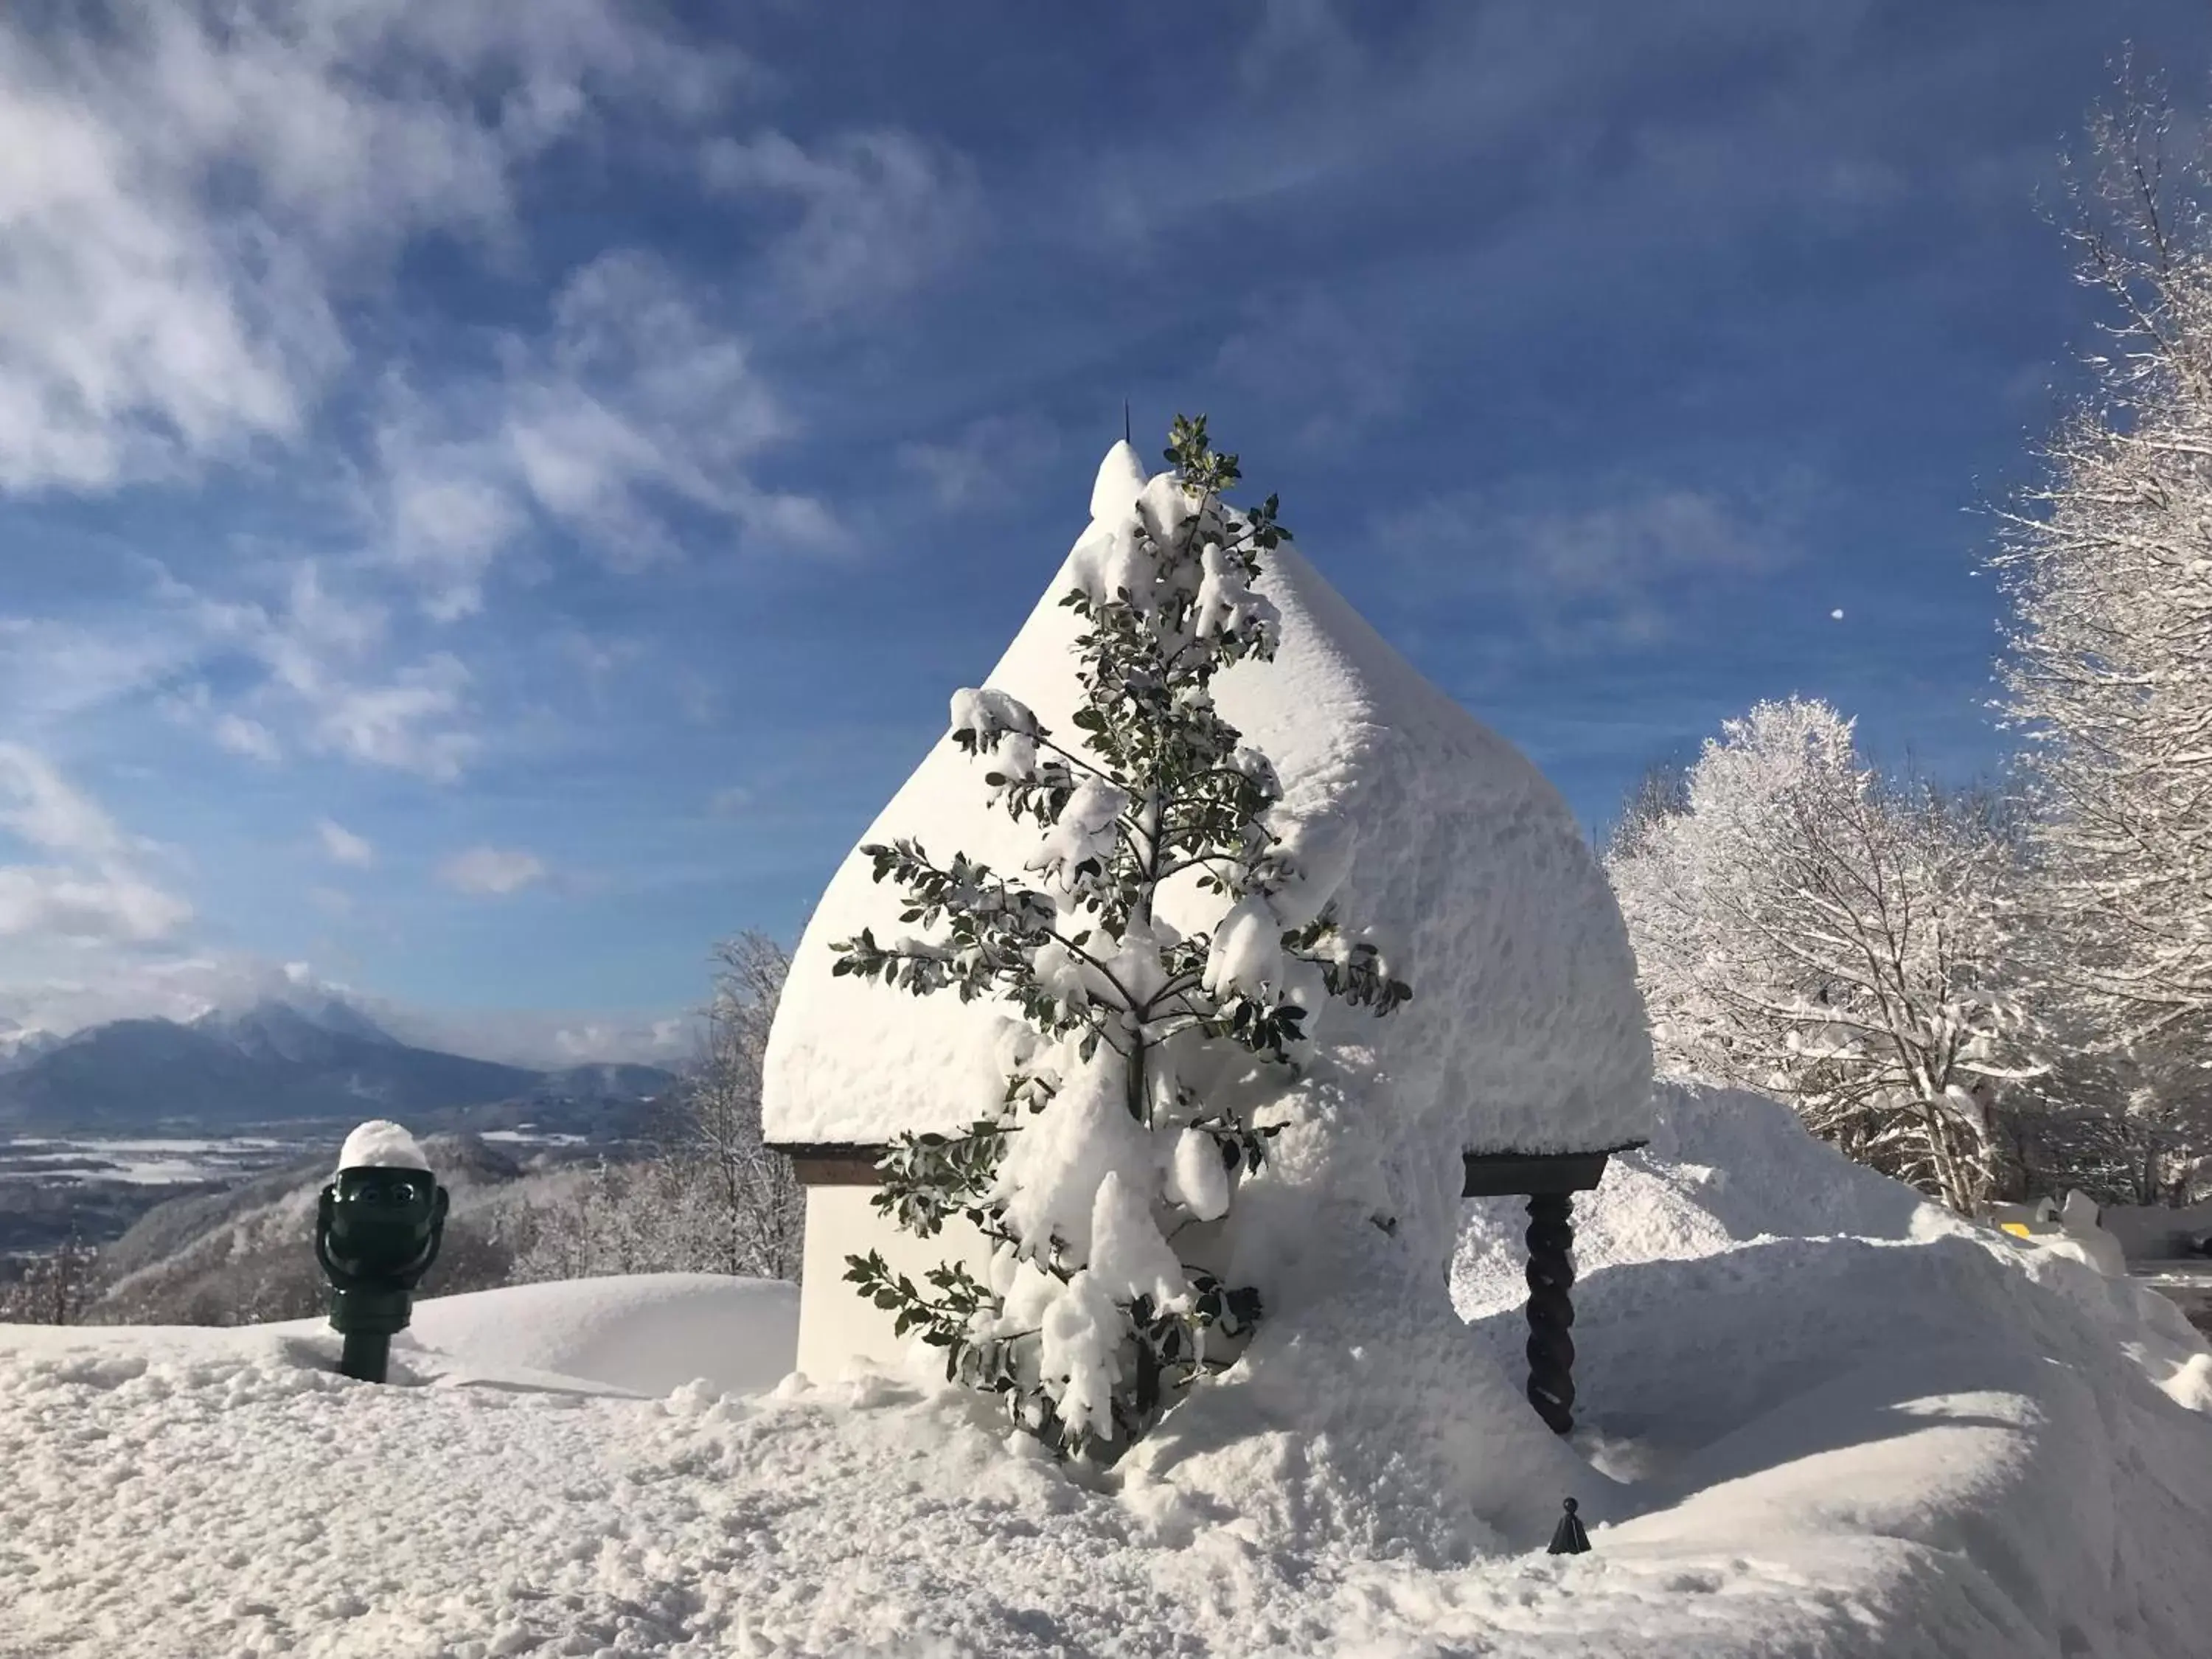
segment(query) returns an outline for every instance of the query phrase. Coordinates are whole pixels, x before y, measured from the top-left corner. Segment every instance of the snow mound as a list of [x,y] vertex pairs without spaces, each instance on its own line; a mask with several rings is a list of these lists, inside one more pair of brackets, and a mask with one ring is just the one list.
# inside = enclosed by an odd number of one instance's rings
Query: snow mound
[[[657,1396],[697,1383],[720,1393],[768,1389],[792,1373],[796,1344],[798,1289],[787,1283],[704,1273],[650,1273],[533,1284],[418,1300],[409,1328],[392,1340],[393,1386],[530,1388],[577,1393]],[[0,1355],[37,1356],[95,1365],[155,1347],[190,1360],[336,1370],[341,1338],[320,1317],[237,1327],[0,1327]]]
[[428,1170],[428,1163],[414,1137],[398,1123],[383,1120],[364,1121],[349,1133],[341,1149],[337,1169],[398,1168]]
[[[2186,1650],[2201,1610],[2181,1581],[2201,1582],[2212,1486],[2212,1355],[2178,1310],[2154,1292],[2100,1271],[2074,1240],[2017,1240],[1962,1220],[1814,1140],[1781,1104],[1735,1091],[1662,1083],[1652,1146],[1615,1159],[1601,1188],[1577,1204],[1578,1444],[1604,1468],[1634,1477],[1598,1540],[1606,1553],[1670,1547],[1696,1535],[1714,1547],[1874,1577],[1880,1606],[1919,1605],[1912,1580],[1971,1567],[1973,1591],[1896,1651],[1982,1652],[2009,1639],[2031,1650],[2145,1655]],[[1518,1214],[1492,1200],[1471,1219],[1453,1268],[1453,1295],[1497,1363],[1511,1364],[1525,1336]]]
[[[1612,1264],[1707,1256],[1765,1237],[1847,1236],[1900,1240],[1974,1231],[1970,1224],[1902,1184],[1850,1162],[1808,1133],[1785,1104],[1750,1092],[1669,1079],[1656,1087],[1650,1145],[1612,1158],[1598,1193],[1577,1195],[1574,1217],[1577,1272],[1583,1277]],[[1450,1269],[1454,1303],[1470,1319],[1523,1305],[1526,1212],[1518,1199],[1472,1200]]]
[[526,1285],[420,1301],[414,1308],[410,1345],[492,1374],[518,1369],[586,1380],[655,1397],[695,1381],[726,1393],[769,1389],[793,1370],[797,1338],[797,1290],[787,1283],[701,1273],[658,1273]]
[[[730,1396],[689,1384],[648,1401],[526,1370],[516,1361],[591,1364],[580,1334],[635,1291],[668,1334],[718,1305],[735,1319],[778,1304],[741,1286],[720,1303],[649,1278],[452,1297],[441,1347],[403,1345],[394,1358],[422,1387],[362,1385],[339,1376],[328,1328],[0,1328],[0,1461],[11,1483],[0,1553],[0,1649],[69,1659],[241,1654],[477,1659],[501,1654],[1070,1656],[1635,1656],[2171,1659],[2199,1651],[2212,1621],[2212,1353],[2165,1304],[2067,1254],[1952,1221],[1806,1138],[1771,1102],[1669,1085],[1653,1151],[1626,1158],[1589,1198],[1577,1336],[1587,1431],[1569,1446],[1544,1433],[1486,1354],[1518,1358],[1520,1312],[1462,1273],[1489,1310],[1451,1340],[1411,1294],[1380,1231],[1371,1297],[1357,1279],[1247,1356],[1248,1385],[1202,1395],[1111,1477],[1062,1469],[974,1395],[879,1377]],[[1559,1497],[1573,1493],[1595,1521],[1589,1556],[1540,1553]],[[1462,1264],[1482,1261],[1499,1220],[1479,1213]]]

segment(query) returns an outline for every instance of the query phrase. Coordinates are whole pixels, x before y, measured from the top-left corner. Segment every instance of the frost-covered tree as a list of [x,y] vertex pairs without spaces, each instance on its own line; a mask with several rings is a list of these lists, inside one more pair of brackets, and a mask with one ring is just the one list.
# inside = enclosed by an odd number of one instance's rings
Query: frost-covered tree
[[[879,942],[869,930],[839,944],[836,969],[910,991],[1005,999],[1023,1016],[1009,1024],[1002,1108],[957,1133],[901,1136],[884,1159],[878,1206],[924,1237],[960,1215],[994,1246],[988,1279],[945,1262],[917,1285],[873,1254],[850,1258],[848,1277],[908,1330],[946,1350],[947,1376],[1004,1396],[1016,1421],[1069,1454],[1111,1456],[1141,1435],[1261,1312],[1256,1291],[1224,1284],[1197,1258],[1207,1229],[1228,1214],[1239,1179],[1261,1170],[1273,1130],[1199,1080],[1231,1070],[1296,1067],[1308,1014],[1328,995],[1387,1013],[1411,995],[1371,943],[1346,936],[1269,821],[1281,790],[1273,769],[1215,707],[1213,678],[1233,663],[1272,657],[1279,617],[1253,583],[1283,535],[1274,496],[1246,513],[1223,499],[1240,475],[1237,458],[1212,449],[1203,417],[1173,424],[1167,472],[1152,480],[1125,520],[1084,544],[1065,603],[1082,623],[1073,669],[1081,693],[1070,732],[1053,732],[1015,698],[994,689],[962,690],[952,702],[952,732],[1005,811],[1040,832],[1022,871],[997,872],[957,851],[940,858],[912,840],[864,847],[877,880],[897,884],[914,934]],[[1226,910],[1209,931],[1179,933],[1156,902],[1177,888],[1210,894]]]
[[1987,1197],[2003,1155],[1990,1112],[1997,1085],[2033,1077],[2042,1068],[2028,1049],[2036,1032],[2016,992],[2010,842],[1980,800],[1886,781],[1858,757],[1851,723],[1820,701],[1762,702],[1705,745],[1679,810],[1644,817],[1634,836],[1617,840],[1607,863],[1631,934],[1662,1066],[1776,1094],[1793,1103],[1810,1128],[1860,1161],[1908,1181],[1968,1213]]
[[714,993],[708,1011],[706,1054],[678,1096],[676,1115],[665,1134],[661,1158],[678,1170],[706,1270],[794,1280],[799,1276],[804,1227],[804,1193],[788,1159],[766,1146],[762,1129],[762,1075],[768,1035],[791,961],[783,945],[758,932],[747,932],[717,945]]
[[2038,920],[2087,1045],[2105,1071],[2148,1188],[2160,1188],[2161,1163],[2181,1164],[2208,1128],[2207,1042],[2212,1042],[2212,230],[2206,222],[2206,156],[2171,154],[2171,123],[2156,110],[2133,104],[2093,120],[2089,163],[2077,173],[2073,239],[2081,278],[2106,301],[2106,343],[2090,360],[2096,390],[2045,448],[2045,477],[2006,518],[2003,546],[1995,561],[2015,610],[2004,672],[2011,715],[2030,738],[2025,765],[2037,799]]
[[81,1238],[73,1225],[67,1238],[52,1252],[33,1259],[12,1281],[0,1282],[0,1322],[62,1324],[79,1323],[100,1290],[98,1252]]
[[749,931],[715,946],[714,994],[707,1009],[705,1048],[672,1095],[656,1127],[650,1155],[628,1163],[603,1162],[555,1200],[538,1206],[512,1269],[515,1282],[647,1272],[705,1272],[795,1280],[800,1276],[805,1196],[788,1159],[765,1146],[761,1126],[761,1074],[767,1036],[789,966],[789,954],[772,938]]
[[1627,794],[1614,823],[1603,842],[1604,856],[1608,860],[1626,856],[1636,850],[1659,823],[1689,811],[1689,769],[1686,764],[1668,760],[1650,765]]

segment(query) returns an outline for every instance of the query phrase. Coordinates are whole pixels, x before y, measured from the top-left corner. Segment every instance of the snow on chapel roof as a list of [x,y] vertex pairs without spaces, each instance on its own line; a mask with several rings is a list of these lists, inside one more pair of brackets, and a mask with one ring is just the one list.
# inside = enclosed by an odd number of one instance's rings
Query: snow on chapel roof
[[[1652,1056],[1629,944],[1603,872],[1562,799],[1525,757],[1424,679],[1287,543],[1264,558],[1259,586],[1282,615],[1275,659],[1233,665],[1214,682],[1218,707],[1274,763],[1285,793],[1276,815],[1315,866],[1348,861],[1336,901],[1348,927],[1377,938],[1415,997],[1386,1020],[1341,1006],[1319,1011],[1308,1027],[1322,1049],[1355,1059],[1375,1097],[1362,1104],[1423,1128],[1419,1142],[1467,1151],[1577,1152],[1613,1148],[1649,1133]],[[998,1036],[1010,1005],[911,994],[832,972],[832,945],[869,927],[887,939],[904,933],[896,886],[876,884],[856,848],[831,878],[799,946],[770,1036],[764,1081],[765,1131],[779,1145],[876,1145],[902,1132],[954,1129],[992,1110],[1004,1083]],[[963,851],[1000,869],[1019,870],[1037,835],[991,803],[982,766],[945,738],[939,740],[861,838],[863,844],[911,836],[939,859]],[[1025,702],[1048,728],[1073,738],[1078,619],[1059,603],[1071,585],[1072,553],[985,684]],[[1133,449],[1117,443],[1099,468],[1085,543],[1127,519],[1146,478]],[[1222,903],[1194,893],[1179,927],[1209,927]]]

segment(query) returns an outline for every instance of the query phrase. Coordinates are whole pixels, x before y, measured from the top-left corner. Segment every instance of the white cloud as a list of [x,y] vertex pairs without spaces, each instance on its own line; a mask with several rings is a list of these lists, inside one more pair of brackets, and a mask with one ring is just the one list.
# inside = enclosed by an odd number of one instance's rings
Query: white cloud
[[[182,603],[205,641],[242,651],[264,665],[269,678],[251,697],[263,712],[287,709],[299,723],[301,741],[315,750],[446,781],[456,780],[482,747],[481,739],[470,727],[470,671],[451,653],[436,653],[394,669],[380,663],[389,617],[381,604],[327,586],[319,565],[308,560],[293,567],[285,600],[278,606],[210,600],[173,581],[164,591]],[[205,690],[198,689],[179,707],[206,707]]]
[[629,1062],[679,1067],[698,1056],[702,1034],[702,1021],[690,1016],[487,1010],[462,1014],[406,1007],[368,998],[356,999],[386,1030],[405,1042],[510,1064],[550,1069],[590,1063]]
[[1317,289],[1308,288],[1287,296],[1272,294],[1246,304],[1239,326],[1224,341],[1216,356],[1214,372],[1276,409],[1310,410],[1298,428],[1298,441],[1314,448],[1349,442],[1377,420],[1395,414],[1403,407],[1411,374],[1408,348],[1389,316],[1352,311]]
[[702,174],[709,187],[732,195],[784,199],[797,205],[798,219],[769,250],[784,299],[805,313],[821,314],[883,297],[919,283],[948,262],[976,233],[980,222],[979,198],[971,170],[962,158],[902,131],[885,130],[843,134],[810,151],[781,133],[769,131],[748,141],[717,137],[702,149]]
[[[696,1054],[702,1023],[694,1016],[638,1012],[484,1010],[459,1013],[398,1002],[355,988],[302,963],[279,963],[244,953],[210,951],[151,956],[90,940],[47,939],[27,951],[25,942],[0,931],[0,1032],[18,1026],[63,1034],[122,1018],[158,1018],[187,1021],[216,1010],[240,1011],[265,999],[337,1000],[350,1004],[403,1042],[520,1066],[550,1069],[586,1062],[625,1061],[679,1066]],[[316,889],[315,902],[340,919],[352,913],[352,900],[335,890]]]
[[307,895],[309,901],[316,908],[334,920],[343,921],[350,919],[355,912],[355,902],[351,894],[343,890],[320,885],[310,887]]
[[313,732],[319,745],[364,763],[416,773],[440,782],[456,781],[482,746],[480,738],[454,724],[464,712],[470,674],[456,656],[440,653],[418,664],[401,669],[386,683],[368,685],[335,684],[319,687]]
[[730,818],[742,816],[752,808],[757,799],[755,790],[744,786],[730,786],[714,791],[708,799],[707,807],[709,816],[719,818]]
[[649,1056],[649,1063],[678,1064],[696,1055],[698,1025],[694,1020],[674,1017],[632,1025],[599,1021],[556,1025],[550,1042],[553,1050],[571,1065],[586,1064],[628,1055]]
[[374,866],[376,861],[375,848],[368,840],[347,830],[331,819],[325,818],[318,821],[317,831],[325,854],[334,863],[349,867],[365,868]]
[[507,896],[544,879],[550,872],[547,865],[535,854],[524,850],[479,846],[449,857],[439,868],[440,879],[457,891],[478,896]]
[[235,955],[204,954],[147,956],[86,940],[40,940],[33,945],[0,934],[0,1026],[9,1021],[60,1034],[126,1017],[191,1020],[216,1007],[244,1006],[263,996],[278,994],[295,983],[276,965]]
[[1376,542],[1422,592],[1460,592],[1508,609],[1538,647],[1558,653],[1655,643],[1675,633],[1685,599],[1698,586],[1760,577],[1797,557],[1796,500],[1808,486],[1802,480],[1785,480],[1773,499],[1748,504],[1706,490],[1674,487],[1567,487],[1553,481],[1438,496],[1378,517],[1370,533]]
[[632,666],[647,655],[647,647],[642,641],[633,638],[598,638],[579,628],[562,630],[554,640],[554,647],[562,659],[580,672],[594,696],[601,696],[617,672]]
[[417,587],[431,617],[449,622],[480,609],[493,567],[541,520],[560,526],[612,568],[632,572],[676,556],[669,513],[678,506],[728,521],[753,546],[805,552],[839,551],[850,535],[822,501],[761,487],[750,476],[761,453],[795,432],[781,401],[756,371],[747,341],[721,319],[716,297],[656,258],[634,251],[605,254],[574,271],[555,296],[550,328],[540,337],[507,337],[495,375],[441,386],[434,397],[395,380],[378,434],[373,514],[391,566]]
[[97,862],[118,862],[128,857],[132,848],[110,816],[94,799],[72,787],[45,757],[20,744],[0,741],[0,826],[21,842],[46,852],[77,856]]
[[1709,491],[1662,488],[1611,504],[1510,513],[1502,515],[1496,527],[1541,587],[1554,593],[1591,594],[1618,591],[1625,584],[1645,585],[1684,570],[1754,572],[1771,568],[1781,550],[1771,531],[1754,522],[1738,507]]
[[[743,60],[680,38],[652,13],[606,0],[538,0],[526,10],[484,0],[422,7],[395,0],[181,0],[173,7],[125,9],[97,38],[72,26],[33,31],[0,15],[0,221],[9,231],[0,276],[0,489],[102,489],[300,441],[351,351],[340,325],[412,237],[451,233],[501,253],[520,168],[616,108],[688,132],[721,108]],[[793,428],[716,294],[639,253],[614,253],[584,264],[558,289],[543,335],[505,337],[491,372],[411,383],[394,368],[354,472],[368,544],[356,556],[299,564],[288,594],[245,591],[210,575],[106,629],[0,617],[0,701],[26,732],[140,694],[222,749],[270,763],[301,750],[453,781],[482,753],[475,677],[459,651],[394,650],[391,617],[400,604],[453,623],[483,608],[495,571],[543,525],[557,525],[613,567],[635,569],[673,556],[672,514],[719,518],[752,549],[817,552],[849,548],[851,535],[823,501],[755,483],[755,458]],[[213,659],[240,653],[267,675],[244,690]]]
[[148,844],[127,836],[98,803],[70,784],[46,757],[18,743],[0,743],[0,830],[47,858],[36,863],[0,864],[0,938],[40,942],[68,941],[143,945],[172,937],[193,917],[191,903],[158,886],[141,868]]
[[509,232],[514,170],[611,102],[684,123],[710,112],[738,66],[731,55],[699,50],[617,0],[540,0],[525,9],[494,0],[348,0],[344,4],[183,0],[103,13],[98,23],[40,30],[0,21],[0,221],[9,227],[9,259],[0,266],[0,489],[94,488],[173,472],[301,434],[315,401],[349,356],[337,300],[378,274],[401,244],[424,231],[447,228],[495,244]]
[[268,764],[279,763],[283,752],[273,733],[259,721],[227,712],[216,719],[211,730],[216,742],[225,749]]
[[556,300],[554,333],[512,372],[506,391],[504,441],[520,481],[539,509],[580,532],[617,566],[634,568],[665,556],[672,549],[653,497],[659,492],[757,529],[764,525],[761,495],[746,481],[744,468],[763,447],[787,434],[791,426],[778,401],[752,371],[744,342],[712,320],[707,299],[659,261],[636,252],[604,256],[574,274]]
[[156,612],[135,607],[123,626],[105,630],[46,617],[0,617],[0,702],[12,729],[21,733],[55,725],[149,690],[190,662],[198,643],[191,632]]
[[1056,459],[1061,445],[1058,428],[1041,417],[990,416],[969,422],[948,441],[912,441],[901,446],[896,457],[903,469],[926,481],[939,507],[951,510],[1010,503],[1020,498],[1030,477]]
[[451,455],[387,455],[391,550],[397,563],[426,589],[425,609],[434,620],[449,623],[481,609],[485,574],[501,552],[525,529],[527,520],[516,500],[495,483],[454,465]]
[[0,866],[0,935],[50,936],[70,939],[149,943],[168,938],[192,917],[191,904],[138,878],[125,873],[84,873],[65,866]]

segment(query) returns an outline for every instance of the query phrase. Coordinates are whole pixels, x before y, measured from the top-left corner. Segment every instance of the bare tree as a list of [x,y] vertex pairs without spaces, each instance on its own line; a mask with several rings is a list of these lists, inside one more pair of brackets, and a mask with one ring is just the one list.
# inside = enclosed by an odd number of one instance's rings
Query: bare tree
[[671,1152],[693,1187],[703,1188],[718,1271],[796,1280],[799,1274],[805,1198],[789,1160],[765,1147],[762,1123],[762,1079],[769,1032],[791,962],[787,950],[766,935],[749,931],[717,945],[714,994],[708,1010],[707,1053],[682,1097],[682,1116]]
[[0,1285],[0,1322],[66,1325],[78,1323],[100,1291],[97,1250],[83,1242],[73,1225],[67,1239],[52,1253],[33,1260],[16,1280]]
[[768,1034],[790,962],[785,948],[763,934],[749,931],[719,945],[702,1051],[661,1116],[653,1156],[633,1164],[603,1164],[558,1204],[542,1207],[515,1258],[516,1281],[613,1273],[690,1271],[797,1280],[801,1268],[805,1194],[787,1159],[765,1146],[761,1128],[761,1079]]
[[1690,811],[1690,765],[1678,761],[1661,761],[1649,766],[1626,796],[1619,816],[1603,841],[1602,854],[1608,860],[1633,854],[1658,824]]

